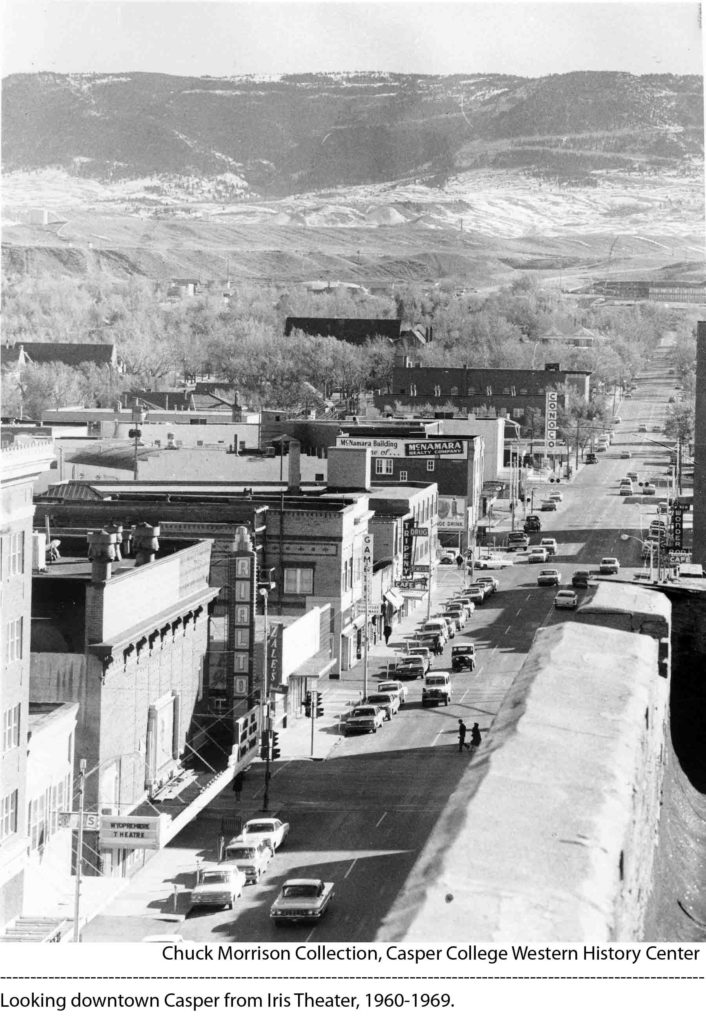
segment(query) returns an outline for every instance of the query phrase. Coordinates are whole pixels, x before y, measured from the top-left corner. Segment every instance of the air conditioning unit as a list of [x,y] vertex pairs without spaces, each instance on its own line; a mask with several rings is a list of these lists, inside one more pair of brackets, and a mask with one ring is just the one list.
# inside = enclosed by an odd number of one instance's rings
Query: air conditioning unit
[[44,571],[46,567],[46,535],[42,532],[33,532],[32,537],[32,566],[33,572]]

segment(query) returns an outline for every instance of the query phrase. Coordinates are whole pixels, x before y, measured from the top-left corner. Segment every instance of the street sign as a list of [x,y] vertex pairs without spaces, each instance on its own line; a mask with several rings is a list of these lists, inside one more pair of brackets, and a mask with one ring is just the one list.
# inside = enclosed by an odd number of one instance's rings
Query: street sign
[[[79,812],[58,812],[58,824],[60,828],[68,828],[76,830],[79,828],[80,820]],[[84,812],[83,817],[83,831],[99,832],[100,827],[100,814],[88,812]]]

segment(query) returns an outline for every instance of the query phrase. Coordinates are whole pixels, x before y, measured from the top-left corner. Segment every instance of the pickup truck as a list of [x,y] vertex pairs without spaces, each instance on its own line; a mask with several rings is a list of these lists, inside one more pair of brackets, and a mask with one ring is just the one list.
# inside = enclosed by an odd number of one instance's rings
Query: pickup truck
[[434,671],[427,673],[425,678],[422,691],[422,705],[429,704],[440,704],[449,705],[451,698],[451,685],[449,672],[445,671]]
[[[396,695],[399,701],[400,705],[404,704],[407,698],[408,692],[408,688],[398,681],[381,682],[378,686],[378,693],[390,693]],[[421,675],[424,676],[424,669],[422,669]]]
[[318,921],[327,911],[333,899],[334,883],[312,878],[293,878],[284,882],[279,894],[271,906],[270,915],[276,926],[297,922],[312,923]]
[[529,538],[524,531],[512,531],[508,537],[508,551],[518,550],[516,549],[525,550],[529,547]]

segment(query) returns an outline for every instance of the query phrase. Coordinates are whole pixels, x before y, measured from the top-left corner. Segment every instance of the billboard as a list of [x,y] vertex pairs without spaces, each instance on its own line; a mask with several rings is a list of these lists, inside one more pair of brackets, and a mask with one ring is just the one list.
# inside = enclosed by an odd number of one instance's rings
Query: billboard
[[394,438],[390,439],[381,438],[337,436],[335,448],[369,448],[375,457],[403,457],[405,453],[403,440]]
[[130,816],[102,816],[100,823],[99,841],[102,849],[124,848],[137,849],[160,849],[162,845],[162,827],[166,815],[154,815],[146,817]]
[[447,439],[424,440],[407,442],[405,446],[407,457],[428,457],[432,458],[448,456],[453,457],[466,457],[467,441],[458,439],[446,438]]
[[556,448],[557,440],[557,423],[558,401],[558,393],[555,391],[547,391],[545,403],[545,444],[548,451],[551,452]]
[[440,495],[438,499],[438,523],[437,525],[439,530],[452,530],[457,531],[465,529],[466,523],[466,500],[464,497],[450,496],[442,496]]

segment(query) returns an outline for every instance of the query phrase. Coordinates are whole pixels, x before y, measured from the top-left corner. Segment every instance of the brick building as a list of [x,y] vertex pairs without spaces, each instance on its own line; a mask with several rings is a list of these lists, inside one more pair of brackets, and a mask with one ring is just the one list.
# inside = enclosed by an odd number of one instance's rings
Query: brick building
[[463,413],[504,417],[517,421],[523,420],[528,410],[537,409],[543,415],[547,390],[559,391],[560,395],[572,391],[580,398],[589,401],[590,372],[547,368],[543,370],[454,367],[433,367],[414,364],[408,359],[404,365],[394,367],[389,391],[375,396],[375,406],[382,411],[392,408],[397,404],[413,408],[428,406],[437,407],[453,407]]
[[[189,759],[194,710],[202,695],[208,628],[208,607],[218,591],[208,583],[211,541],[203,541],[151,562],[153,540],[144,541],[136,559],[115,560],[116,533],[99,534],[101,547],[91,546],[92,563],[84,558],[65,558],[34,578],[32,605],[32,644],[31,663],[33,698],[40,701],[71,701],[79,704],[75,756],[86,761],[85,810],[125,819],[148,799],[154,803],[171,780],[183,777],[184,764]],[[145,849],[129,842],[104,850],[95,832],[84,837],[86,869],[117,875],[129,873],[143,863]],[[165,820],[160,844],[194,815],[183,813],[177,826],[174,819]],[[150,803],[147,813],[161,820]]]
[[32,518],[33,514],[33,486],[40,473],[48,469],[54,456],[51,444],[41,442],[33,444],[13,444],[1,447],[0,454],[0,573],[2,584],[0,623],[2,646],[0,684],[0,714],[2,718],[0,737],[0,928],[17,917],[22,911],[27,843],[27,752],[29,721],[30,675],[30,632],[33,554]]

